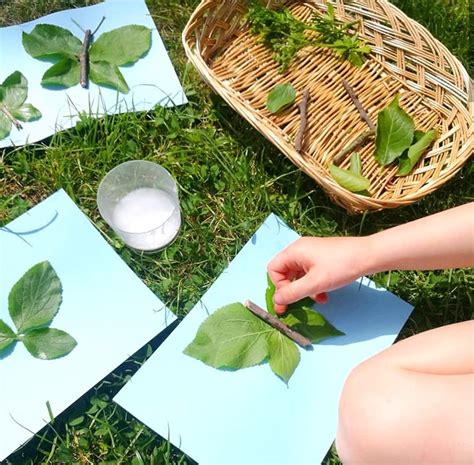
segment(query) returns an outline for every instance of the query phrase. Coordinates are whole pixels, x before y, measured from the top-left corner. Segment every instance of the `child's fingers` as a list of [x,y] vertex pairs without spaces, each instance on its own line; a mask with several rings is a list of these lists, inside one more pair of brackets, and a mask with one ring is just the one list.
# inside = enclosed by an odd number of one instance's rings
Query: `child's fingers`
[[315,302],[319,304],[326,304],[328,301],[328,296],[326,292],[322,293],[319,293],[312,297]]

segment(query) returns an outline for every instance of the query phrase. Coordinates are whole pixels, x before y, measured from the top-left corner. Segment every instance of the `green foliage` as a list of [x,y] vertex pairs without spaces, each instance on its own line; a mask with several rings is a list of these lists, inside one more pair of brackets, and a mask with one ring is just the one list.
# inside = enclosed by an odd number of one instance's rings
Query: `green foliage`
[[[299,350],[293,341],[253,314],[243,305],[239,303],[234,303],[220,308],[207,317],[200,326],[194,339],[185,349],[183,353],[202,361],[213,368],[228,368],[236,370],[257,365],[267,359],[273,372],[287,383],[294,372],[300,360]],[[281,320],[290,327],[315,343],[326,338],[345,334],[336,329],[320,314],[311,308],[312,300],[304,299],[290,305]],[[275,314],[273,302],[275,287],[267,274],[268,284],[265,295],[269,313]]]
[[375,144],[376,146],[375,158],[380,165],[385,166],[391,163],[403,154],[402,153],[410,147],[414,136],[414,124],[413,120],[399,105],[399,95],[397,95],[390,104],[383,110],[378,115]]
[[404,176],[410,173],[415,165],[429,146],[438,138],[438,134],[436,130],[431,130],[425,133],[421,131],[415,131],[413,143],[409,148],[407,152],[403,154],[399,159],[399,163],[398,176]]
[[6,78],[0,86],[0,140],[4,138],[10,134],[13,123],[19,128],[21,128],[16,120],[24,122],[28,122],[36,120],[41,117],[40,111],[31,104],[25,104],[28,93],[28,82],[24,75],[19,71],[15,71]]
[[293,104],[296,98],[296,92],[293,86],[289,83],[285,83],[276,85],[269,93],[267,97],[267,101],[266,105],[268,110],[272,113],[277,113],[286,108],[290,105]]
[[49,262],[41,262],[30,268],[12,288],[9,294],[9,313],[16,327],[19,332],[24,332],[34,328],[49,325],[57,313],[62,299],[62,289],[60,281],[55,271]]
[[[118,66],[131,65],[147,53],[151,45],[151,30],[143,26],[137,25],[129,25],[112,30],[101,35],[89,48],[89,64],[91,81],[97,84],[113,88],[123,93],[128,93],[129,88]],[[82,42],[68,30],[58,26],[47,24],[39,24],[29,33],[23,32],[23,45],[26,51],[34,58],[58,59],[58,61],[43,74],[42,85],[66,88],[77,85],[80,80],[79,56],[82,48]]]
[[328,170],[333,178],[338,184],[351,192],[360,193],[368,190],[370,183],[369,179],[356,172],[351,169],[347,170],[342,169],[331,163]]
[[60,280],[49,262],[41,262],[29,269],[13,286],[8,297],[8,307],[10,316],[18,332],[18,335],[4,322],[0,319],[0,352],[13,347],[15,341],[22,341],[29,352],[36,358],[49,360],[64,356],[73,350],[77,343],[69,334],[61,330],[48,328],[58,311],[62,298],[62,289]]
[[[345,23],[337,19],[332,5],[328,4],[327,14],[315,14],[311,22],[298,21],[286,7],[279,10],[271,10],[262,5],[258,0],[252,0],[250,5],[247,17],[252,33],[259,36],[259,41],[272,50],[274,61],[280,65],[280,72],[286,72],[298,50],[308,46],[331,48],[343,59],[347,60],[356,66],[361,66],[371,49],[352,31],[359,21]],[[310,37],[310,33],[316,33],[316,37]]]
[[211,314],[200,326],[193,341],[184,350],[185,354],[198,359],[215,368],[226,368],[237,369],[255,366],[262,362],[268,356],[268,337],[273,329],[260,319],[254,315],[240,303],[234,303],[229,305],[222,307]]

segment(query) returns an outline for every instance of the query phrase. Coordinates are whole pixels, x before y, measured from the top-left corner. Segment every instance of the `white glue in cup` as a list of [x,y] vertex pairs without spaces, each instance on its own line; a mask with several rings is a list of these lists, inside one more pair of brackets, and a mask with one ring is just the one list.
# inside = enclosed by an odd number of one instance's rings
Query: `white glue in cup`
[[161,250],[172,242],[176,237],[181,227],[181,215],[176,182],[167,170],[155,163],[142,160],[124,162],[110,171],[101,182],[97,195],[97,203],[100,214],[115,232],[122,238],[126,245],[138,251],[151,252]]

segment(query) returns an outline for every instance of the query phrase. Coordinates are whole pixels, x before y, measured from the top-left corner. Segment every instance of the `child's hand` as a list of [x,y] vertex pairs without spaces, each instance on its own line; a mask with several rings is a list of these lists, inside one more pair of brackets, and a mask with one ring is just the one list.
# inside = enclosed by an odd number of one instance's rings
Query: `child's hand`
[[327,299],[326,292],[343,286],[366,273],[370,270],[370,242],[365,237],[329,238],[304,237],[296,241],[272,259],[268,266],[268,273],[276,288],[274,299],[276,313],[283,314],[287,305],[308,296],[320,303],[325,303]]

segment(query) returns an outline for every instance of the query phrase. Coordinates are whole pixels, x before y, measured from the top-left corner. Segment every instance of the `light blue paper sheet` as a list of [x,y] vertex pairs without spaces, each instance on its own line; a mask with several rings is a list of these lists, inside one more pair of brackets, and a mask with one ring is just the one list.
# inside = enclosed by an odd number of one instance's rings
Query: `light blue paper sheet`
[[277,216],[271,215],[212,286],[198,304],[115,398],[118,403],[139,419],[202,465],[307,465],[320,463],[329,449],[336,433],[338,399],[345,379],[352,368],[365,359],[391,345],[411,312],[412,307],[387,291],[377,288],[367,278],[330,294],[329,303],[318,308],[339,329],[345,332],[346,336],[329,339],[315,346],[313,351],[301,351],[301,361],[289,383],[288,387],[274,375],[267,364],[234,372],[217,370],[183,354],[183,350],[193,339],[200,324],[209,313],[228,303],[249,299],[265,307],[266,265],[274,255],[298,237]]
[[[159,104],[163,106],[179,105],[187,102],[186,98],[163,43],[145,3],[143,0],[109,0],[109,1],[88,7],[61,11],[24,24],[0,28],[0,83],[15,70],[21,71],[28,79],[29,89],[27,102],[32,104],[40,110],[43,116],[37,121],[23,124],[23,131],[13,127],[9,137],[0,140],[0,147],[36,142],[50,136],[58,131],[75,126],[78,120],[78,113],[82,112],[96,116],[133,111],[147,111]],[[122,94],[112,89],[98,86],[91,82],[87,91],[78,85],[64,90],[53,90],[44,88],[40,85],[43,73],[51,66],[52,62],[36,60],[27,54],[22,45],[22,31],[30,32],[36,24],[54,24],[68,29],[82,41],[84,33],[72,22],[72,18],[84,28],[95,29],[104,15],[106,19],[96,34],[97,39],[102,33],[130,24],[140,24],[152,29],[152,46],[147,55],[139,60],[132,66],[121,67],[120,69],[131,90],[128,94]]]
[[79,343],[67,357],[50,361],[35,359],[27,352],[23,344],[17,343],[12,354],[0,359],[0,460],[2,460],[30,437],[29,433],[14,422],[12,418],[32,431],[39,431],[49,420],[46,403],[50,402],[54,416],[60,413],[173,321],[175,317],[127,266],[106,242],[86,217],[63,191],[59,191],[8,225],[6,229],[17,232],[34,231],[19,237],[0,227],[0,318],[13,327],[7,308],[7,297],[12,286],[29,268],[40,261],[49,260],[60,277],[63,288],[63,302],[51,326],[69,332]]

